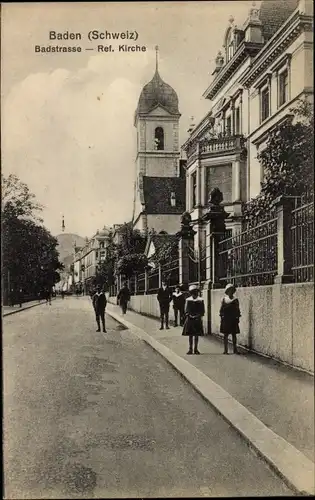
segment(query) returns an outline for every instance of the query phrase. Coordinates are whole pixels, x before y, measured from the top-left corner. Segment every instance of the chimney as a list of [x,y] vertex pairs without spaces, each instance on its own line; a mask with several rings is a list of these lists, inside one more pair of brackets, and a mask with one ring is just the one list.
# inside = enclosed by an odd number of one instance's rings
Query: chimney
[[263,43],[264,41],[262,33],[262,23],[259,17],[260,15],[260,9],[256,7],[256,2],[254,1],[249,11],[249,15],[247,20],[244,25],[245,41],[248,42],[259,43]]

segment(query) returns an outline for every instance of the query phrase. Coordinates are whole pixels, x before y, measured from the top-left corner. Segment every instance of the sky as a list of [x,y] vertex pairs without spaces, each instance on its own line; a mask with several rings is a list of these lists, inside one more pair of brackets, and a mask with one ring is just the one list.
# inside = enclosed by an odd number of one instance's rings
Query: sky
[[[222,47],[224,34],[232,14],[237,25],[243,25],[251,5],[251,1],[182,2],[72,3],[20,3],[2,4],[1,54],[2,58],[2,174],[14,173],[26,183],[44,208],[42,215],[46,227],[55,235],[60,233],[63,213],[67,232],[89,237],[105,225],[111,226],[131,219],[135,176],[136,132],[133,123],[134,114],[142,87],[153,77],[155,66],[155,46],[159,45],[159,71],[162,79],[175,89],[179,97],[180,121],[180,145],[185,142],[192,115],[197,123],[211,108],[211,102],[201,97],[211,81],[215,56]],[[96,45],[111,43],[107,41],[89,41],[88,34],[91,30],[138,33],[138,40],[112,42],[116,52],[97,53]],[[35,53],[35,45],[57,45],[81,45],[82,53]],[[82,40],[49,40],[49,31],[81,33]],[[120,43],[136,43],[147,48],[146,52],[123,53],[117,50]]]

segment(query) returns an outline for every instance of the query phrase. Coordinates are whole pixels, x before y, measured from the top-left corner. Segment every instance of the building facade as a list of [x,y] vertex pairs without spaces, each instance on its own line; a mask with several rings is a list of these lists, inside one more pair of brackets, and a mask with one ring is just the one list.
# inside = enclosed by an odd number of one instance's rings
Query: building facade
[[[237,27],[232,17],[223,35],[223,52],[219,51],[216,59],[211,81],[203,96],[211,101],[210,111],[200,123],[190,128],[190,136],[183,146],[187,159],[186,184],[186,206],[193,219],[198,219],[205,211],[211,190],[216,186],[223,192],[225,210],[231,214],[226,225],[233,233],[238,232],[241,226],[241,203],[258,195],[264,174],[258,161],[257,156],[266,143],[269,132],[290,114],[290,110],[297,100],[313,94],[312,77],[313,73],[312,58],[313,51],[312,36],[312,3],[307,0],[263,0],[257,7],[254,2],[242,27]],[[196,241],[199,234],[203,229],[197,228]]]
[[76,247],[74,253],[73,274],[74,284],[75,286],[82,285],[85,293],[86,293],[90,286],[94,277],[96,276],[98,267],[106,258],[108,246],[110,242],[112,230],[104,226],[102,230],[98,230],[92,238],[86,240],[86,244],[82,247]]
[[180,160],[179,133],[179,124],[180,114],[178,106],[178,97],[174,89],[161,79],[158,69],[158,58],[155,73],[152,79],[143,89],[140,95],[134,121],[137,133],[136,176],[133,220],[134,228],[139,230],[144,234],[153,229],[158,232],[165,231],[172,234],[178,231],[180,215],[185,210],[185,178]]

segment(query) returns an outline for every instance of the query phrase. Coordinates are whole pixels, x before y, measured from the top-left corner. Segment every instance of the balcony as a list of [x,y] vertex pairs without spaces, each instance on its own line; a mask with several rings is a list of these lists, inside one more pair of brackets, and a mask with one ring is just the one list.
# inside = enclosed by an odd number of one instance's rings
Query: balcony
[[217,137],[209,139],[204,139],[198,142],[194,142],[188,146],[186,150],[187,156],[187,164],[188,166],[194,162],[198,158],[202,159],[214,157],[219,157],[234,154],[242,154],[245,150],[246,139],[241,135],[236,135],[230,136]]

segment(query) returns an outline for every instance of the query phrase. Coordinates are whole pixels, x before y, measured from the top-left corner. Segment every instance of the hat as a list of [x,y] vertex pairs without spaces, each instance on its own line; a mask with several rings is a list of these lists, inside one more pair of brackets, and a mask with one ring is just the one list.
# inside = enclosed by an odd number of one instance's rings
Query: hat
[[234,285],[230,283],[226,285],[225,289],[225,293],[230,289],[232,288],[235,289],[235,285]]
[[195,285],[190,285],[189,288],[189,292],[196,290],[198,290],[198,287]]

